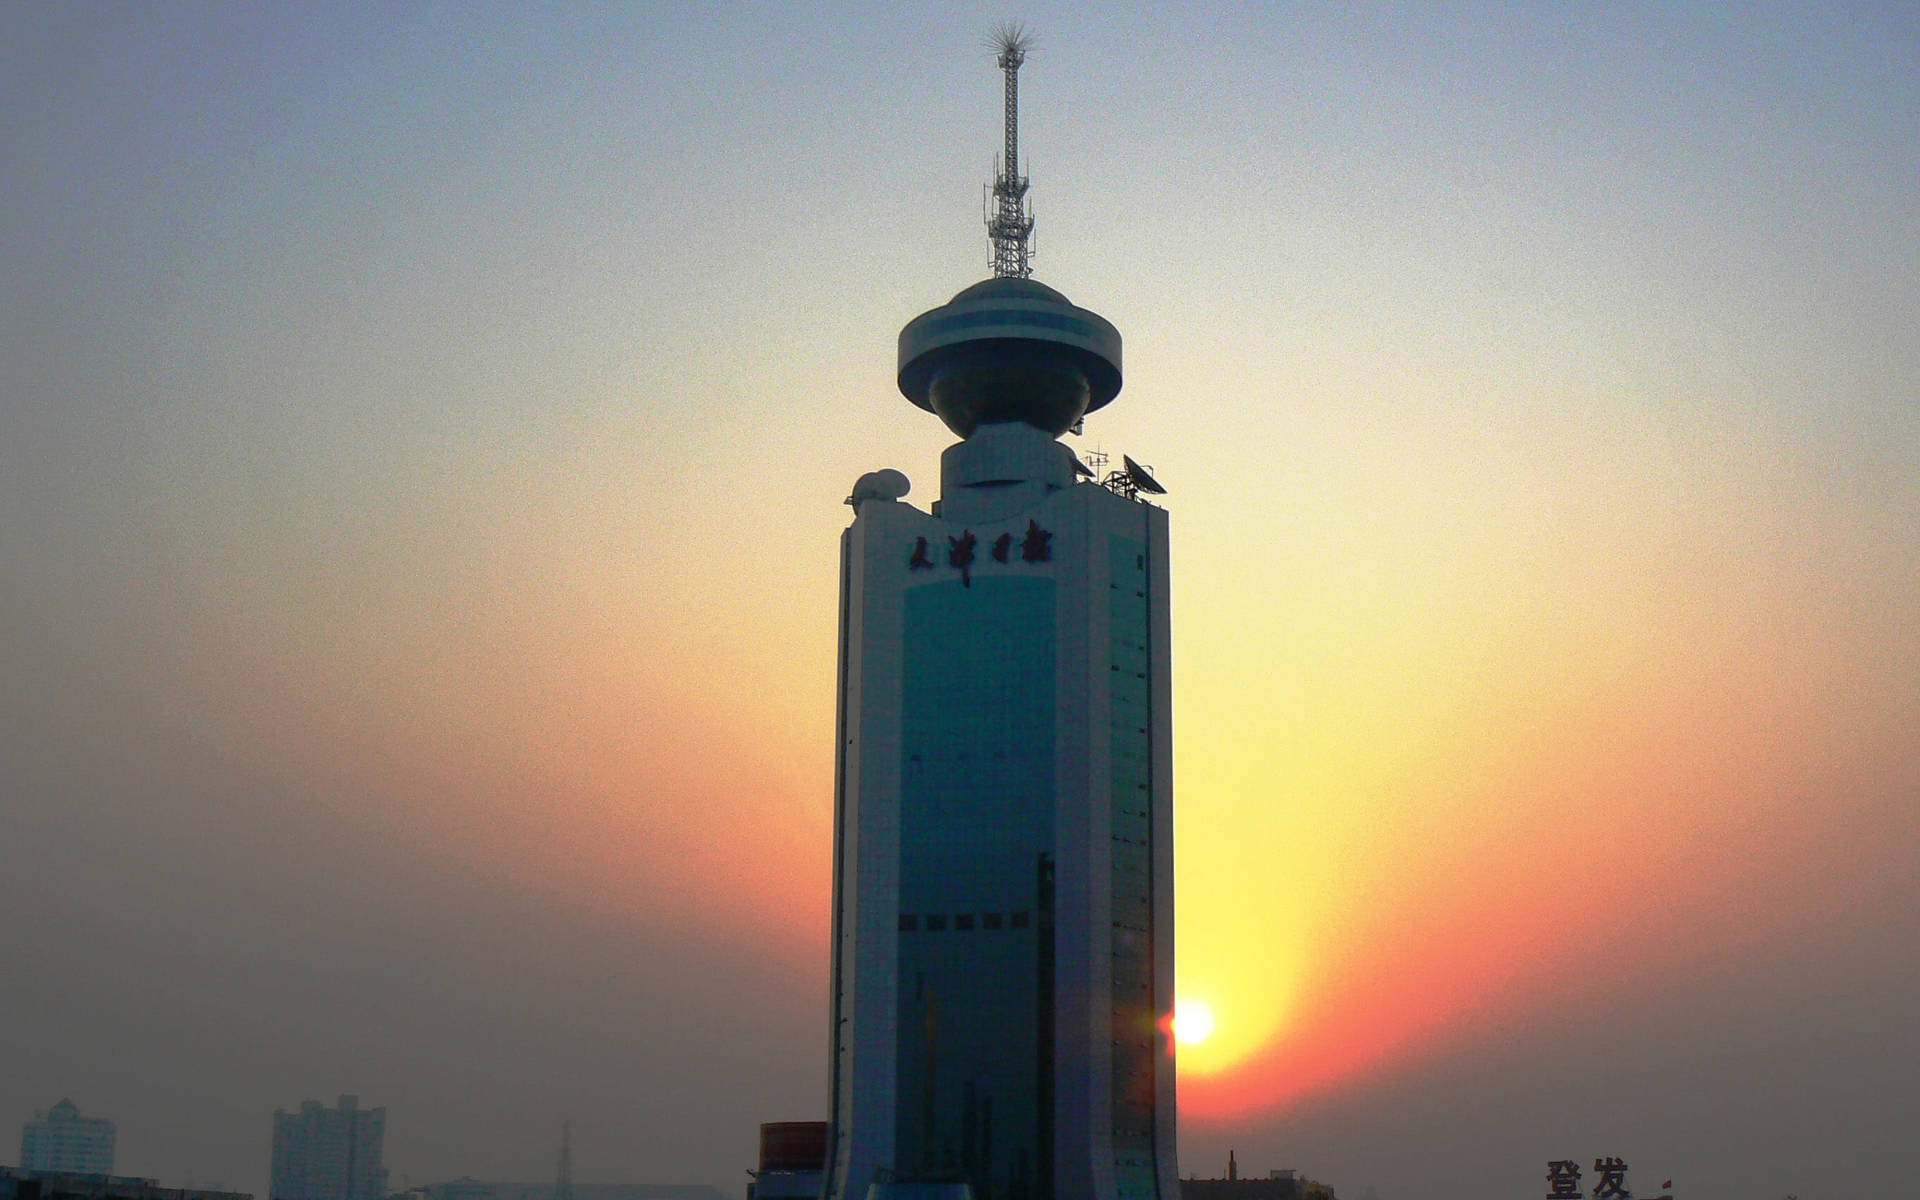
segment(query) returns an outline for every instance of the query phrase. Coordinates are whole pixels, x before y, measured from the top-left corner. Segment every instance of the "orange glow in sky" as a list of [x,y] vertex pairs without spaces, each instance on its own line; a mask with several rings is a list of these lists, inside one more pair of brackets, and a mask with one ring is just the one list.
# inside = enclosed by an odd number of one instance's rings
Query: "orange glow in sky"
[[[265,1195],[261,1113],[341,1091],[396,1106],[389,1167],[413,1178],[541,1178],[567,1112],[603,1177],[735,1181],[756,1122],[824,1117],[842,498],[864,472],[898,467],[928,506],[951,434],[897,392],[896,332],[988,269],[977,194],[1000,131],[1001,82],[973,19],[935,6],[121,6],[0,4],[0,729],[0,908],[31,978],[3,990],[0,1116],[15,1121],[65,1094],[120,1121],[132,1174],[227,1179]],[[1460,1062],[1511,1088],[1524,1126],[1578,1093],[1530,1052],[1593,1019],[1620,1017],[1618,1114],[1649,1142],[1679,1139],[1725,1194],[1904,1194],[1920,989],[1920,338],[1915,4],[1846,5],[1059,6],[1020,85],[1040,226],[1037,279],[1111,319],[1126,338],[1126,387],[1065,444],[1146,463],[1169,489],[1179,1136],[1202,1151],[1286,1154],[1312,1119],[1341,1196],[1517,1196],[1537,1181],[1480,1178],[1480,1160],[1538,1169],[1496,1129],[1415,1128],[1457,1106]],[[1407,1088],[1397,1176],[1354,1096]],[[1785,1146],[1802,1174],[1746,1157],[1747,1145]],[[1733,1007],[1757,1012],[1747,1044],[1725,1031]]]

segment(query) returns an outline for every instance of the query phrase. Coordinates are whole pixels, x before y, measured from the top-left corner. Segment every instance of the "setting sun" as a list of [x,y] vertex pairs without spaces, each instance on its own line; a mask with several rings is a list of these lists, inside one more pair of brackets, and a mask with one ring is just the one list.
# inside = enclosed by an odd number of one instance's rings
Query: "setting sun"
[[1215,1018],[1210,1006],[1201,1001],[1185,1001],[1177,1005],[1173,1025],[1175,1038],[1180,1044],[1191,1045],[1203,1042],[1212,1034],[1215,1026]]

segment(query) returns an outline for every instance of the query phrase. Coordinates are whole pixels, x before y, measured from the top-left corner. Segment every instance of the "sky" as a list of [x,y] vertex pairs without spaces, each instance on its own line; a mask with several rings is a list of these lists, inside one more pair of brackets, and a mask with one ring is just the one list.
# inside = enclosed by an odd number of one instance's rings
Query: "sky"
[[74,5],[0,6],[0,1101],[0,1131],[65,1097],[118,1123],[120,1172],[266,1192],[272,1111],[349,1092],[386,1109],[392,1182],[551,1177],[565,1119],[580,1180],[745,1185],[760,1121],[824,1119],[837,544],[854,478],[896,466],[931,500],[946,432],[894,387],[897,329],[988,272],[980,199],[998,144],[1000,85],[985,35],[1011,15],[1037,36],[1020,91],[1041,280],[1112,320],[1126,337],[1126,389],[1072,444],[1145,461],[1171,492],[1179,996],[1215,1030],[1179,1050],[1182,1174],[1293,1167],[1356,1200],[1543,1195],[1546,1161],[1621,1156],[1638,1194],[1840,1200],[1910,1191],[1920,1051],[1920,8],[1886,5],[867,5]]

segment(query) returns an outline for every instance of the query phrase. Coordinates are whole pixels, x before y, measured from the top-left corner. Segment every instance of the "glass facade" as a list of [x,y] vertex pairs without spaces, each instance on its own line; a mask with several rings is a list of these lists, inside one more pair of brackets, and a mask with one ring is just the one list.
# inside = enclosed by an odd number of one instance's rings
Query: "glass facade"
[[989,575],[912,587],[905,593],[901,731],[899,993],[894,1168],[906,1176],[966,1180],[979,1200],[1035,1200],[1050,1193],[1052,1088],[1052,875],[1054,858],[1056,587],[1050,575]]

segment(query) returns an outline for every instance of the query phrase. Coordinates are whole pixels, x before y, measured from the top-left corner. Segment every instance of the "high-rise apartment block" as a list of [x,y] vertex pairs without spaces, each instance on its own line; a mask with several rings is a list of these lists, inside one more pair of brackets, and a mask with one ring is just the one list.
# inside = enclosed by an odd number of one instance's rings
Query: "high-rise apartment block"
[[299,1112],[275,1111],[273,1122],[273,1154],[270,1188],[270,1200],[384,1200],[387,1193],[387,1172],[382,1162],[386,1108],[360,1109],[356,1095],[341,1095],[337,1107],[329,1109],[314,1100],[304,1102]]
[[114,1168],[116,1130],[113,1122],[104,1118],[83,1116],[71,1100],[64,1098],[49,1110],[36,1113],[34,1119],[23,1124],[19,1165],[22,1171],[111,1176]]

